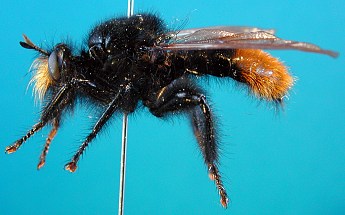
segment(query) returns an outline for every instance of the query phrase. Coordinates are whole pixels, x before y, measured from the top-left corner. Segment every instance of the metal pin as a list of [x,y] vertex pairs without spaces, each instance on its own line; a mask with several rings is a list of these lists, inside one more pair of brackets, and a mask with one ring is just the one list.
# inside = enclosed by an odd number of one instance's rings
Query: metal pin
[[[122,145],[121,154],[120,173],[120,179],[119,196],[118,215],[123,215],[124,213],[124,201],[125,181],[125,177],[126,163],[127,143],[127,138],[128,114],[124,112],[123,116],[122,135]],[[132,16],[134,12],[134,0],[128,0],[128,9],[127,13],[128,17]]]
[[128,120],[127,113],[124,113],[123,118],[122,137],[122,147],[121,154],[120,173],[120,178],[119,197],[118,215],[123,215],[124,207],[124,198],[125,178],[126,162],[127,142],[127,130]]

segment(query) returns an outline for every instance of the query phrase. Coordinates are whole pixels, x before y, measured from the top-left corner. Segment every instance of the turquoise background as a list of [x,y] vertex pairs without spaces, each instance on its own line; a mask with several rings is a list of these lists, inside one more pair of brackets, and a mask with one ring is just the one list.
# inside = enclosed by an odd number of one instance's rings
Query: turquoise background
[[[284,111],[276,113],[272,107],[247,96],[247,92],[229,82],[213,83],[205,86],[220,122],[222,147],[221,170],[225,184],[232,201],[227,210],[222,209],[214,184],[208,179],[207,172],[187,120],[183,117],[166,120],[156,119],[144,109],[129,117],[127,175],[125,201],[125,214],[340,214],[345,214],[345,95],[344,91],[345,67],[345,4],[343,0],[318,1],[224,1],[200,1],[136,0],[135,12],[157,12],[170,27],[178,27],[188,20],[184,28],[224,25],[242,25],[276,29],[279,37],[295,40],[312,42],[325,48],[339,51],[341,55],[337,60],[326,56],[295,51],[275,51],[271,53],[286,63],[294,76],[299,78],[291,92]],[[94,116],[87,108],[79,106],[73,115],[68,115],[52,144],[45,167],[37,172],[36,166],[48,129],[39,132],[16,153],[10,155],[0,154],[1,173],[0,182],[0,215],[38,214],[117,214],[121,131],[121,118],[116,118],[88,149],[80,162],[77,172],[72,174],[63,169],[64,164],[69,160],[95,120]],[[98,1],[39,1],[28,2],[4,1],[0,14],[1,36],[0,66],[2,82],[1,101],[0,145],[3,149],[26,132],[39,118],[39,106],[35,106],[31,91],[27,86],[31,75],[27,72],[36,53],[20,47],[18,43],[22,39],[21,34],[25,32],[36,44],[52,45],[67,38],[78,44],[82,43],[91,27],[100,21],[118,15],[125,15],[127,10],[126,0]]]

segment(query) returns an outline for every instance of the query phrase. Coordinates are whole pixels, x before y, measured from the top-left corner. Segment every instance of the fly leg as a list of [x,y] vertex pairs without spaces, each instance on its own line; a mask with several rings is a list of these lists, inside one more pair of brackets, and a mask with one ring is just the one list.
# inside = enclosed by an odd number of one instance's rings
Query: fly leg
[[70,90],[68,85],[63,85],[60,89],[55,95],[51,101],[48,104],[43,111],[40,121],[33,126],[22,138],[18,139],[15,143],[11,145],[6,147],[5,152],[9,154],[14,152],[18,150],[22,144],[26,141],[38,131],[41,129],[48,123],[53,119],[60,115],[63,108],[69,99],[69,94]]
[[91,132],[86,138],[75,154],[70,162],[65,165],[65,169],[71,172],[75,172],[77,168],[77,163],[80,157],[91,141],[95,138],[98,133],[113,114],[117,109],[119,100],[119,94],[121,93],[118,93],[103,113],[94,126]]
[[59,119],[55,118],[53,120],[53,127],[50,132],[46,140],[45,146],[44,147],[42,151],[40,156],[38,166],[37,164],[37,169],[39,169],[43,167],[45,163],[46,156],[48,152],[49,148],[51,142],[55,136],[59,127],[60,123],[59,124]]
[[148,99],[143,102],[150,110],[152,114],[158,117],[162,117],[170,113],[184,112],[188,113],[193,127],[194,133],[208,169],[210,179],[214,180],[220,196],[221,197],[220,201],[223,207],[227,207],[228,199],[226,191],[223,185],[217,165],[218,157],[218,148],[215,125],[211,110],[204,96],[199,88],[190,80],[184,77],[173,82],[156,93]]
[[24,142],[31,137],[31,136],[44,127],[45,123],[41,122],[40,122],[36,124],[27,132],[27,134],[22,137],[23,138],[18,139],[15,143],[11,145],[6,147],[5,152],[9,154],[10,154],[17,151]]

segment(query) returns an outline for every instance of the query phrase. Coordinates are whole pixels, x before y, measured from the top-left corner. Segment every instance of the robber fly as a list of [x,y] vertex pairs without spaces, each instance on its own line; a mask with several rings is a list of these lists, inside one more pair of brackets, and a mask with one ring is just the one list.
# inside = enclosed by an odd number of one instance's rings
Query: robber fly
[[150,13],[111,19],[103,22],[93,28],[88,35],[87,47],[80,50],[73,50],[71,45],[59,43],[51,50],[46,50],[34,44],[26,35],[20,44],[23,48],[36,50],[40,55],[32,64],[33,76],[31,80],[36,98],[44,103],[39,121],[22,137],[6,148],[6,153],[13,153],[34,134],[48,124],[52,125],[39,160],[38,169],[44,166],[49,147],[61,124],[61,120],[68,111],[72,110],[77,100],[85,100],[91,105],[101,106],[102,112],[93,128],[64,169],[72,172],[76,171],[78,161],[85,150],[114,113],[134,113],[139,103],[146,107],[155,117],[163,117],[169,114],[186,113],[189,117],[196,138],[208,169],[210,179],[214,180],[220,196],[221,204],[226,208],[229,200],[218,169],[219,160],[217,131],[212,110],[196,77],[211,76],[228,79],[230,78],[247,86],[250,92],[258,98],[277,103],[282,103],[284,97],[293,85],[295,79],[289,74],[285,65],[261,49],[292,49],[323,54],[336,57],[337,53],[322,49],[312,44],[281,39],[275,36],[273,31],[247,27],[213,27],[174,31],[169,31],[162,20],[156,15]]

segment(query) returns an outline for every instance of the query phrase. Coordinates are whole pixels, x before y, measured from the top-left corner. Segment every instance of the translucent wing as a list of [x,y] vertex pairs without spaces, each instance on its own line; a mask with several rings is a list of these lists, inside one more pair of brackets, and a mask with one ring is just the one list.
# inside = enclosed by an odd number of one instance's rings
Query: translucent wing
[[329,50],[325,50],[313,44],[309,43],[286,40],[276,37],[273,30],[264,30],[256,28],[246,27],[230,27],[223,26],[219,27],[204,28],[184,30],[176,33],[169,33],[167,36],[171,39],[166,43],[159,44],[164,50],[204,50],[227,49],[291,49],[324,54],[334,57],[338,57],[338,53]]
[[166,35],[168,35],[176,40],[185,39],[186,37],[190,37],[190,35],[194,34],[194,37],[198,35],[203,35],[204,37],[208,37],[208,39],[219,37],[220,36],[216,34],[219,33],[229,34],[240,33],[247,33],[251,32],[264,31],[273,34],[276,32],[272,29],[261,29],[254,27],[234,26],[215,26],[217,27],[196,28],[183,30],[176,32],[170,32]]

